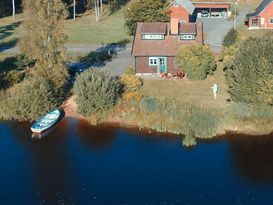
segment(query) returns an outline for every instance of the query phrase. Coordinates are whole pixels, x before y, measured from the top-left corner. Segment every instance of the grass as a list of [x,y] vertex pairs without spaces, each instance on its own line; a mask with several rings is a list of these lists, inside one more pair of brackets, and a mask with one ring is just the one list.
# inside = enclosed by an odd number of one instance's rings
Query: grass
[[[223,65],[219,62],[218,68],[216,72],[213,76],[208,76],[206,80],[196,81],[191,81],[185,78],[181,80],[144,80],[143,85],[141,88],[141,93],[145,96],[150,96],[162,99],[167,98],[174,98],[182,102],[190,102],[195,104],[199,106],[210,108],[222,108],[227,106],[226,99],[230,97],[227,92],[227,86],[225,80],[223,69]],[[211,87],[214,82],[218,85],[218,90],[217,99],[213,101],[213,95]]]
[[[78,17],[75,21],[71,20],[65,20],[65,30],[67,31],[68,39],[68,44],[75,44],[96,45],[112,43],[120,41],[126,39],[130,39],[126,32],[126,29],[124,25],[124,8],[109,16],[107,12],[102,16],[100,21],[97,24],[95,20],[95,15],[93,11],[90,12]],[[12,17],[1,18],[0,25],[0,46],[5,46],[16,43],[20,36],[22,32],[22,21],[23,15],[21,14],[17,14],[14,22]]]
[[126,32],[126,29],[124,25],[125,21],[124,20],[123,8],[117,12],[107,17],[107,15],[100,20],[99,23],[96,23],[95,18],[94,12],[88,15],[84,15],[75,20],[76,21],[71,20],[67,20],[65,24],[65,28],[68,34],[68,40],[69,44],[105,44],[117,42],[129,38]]

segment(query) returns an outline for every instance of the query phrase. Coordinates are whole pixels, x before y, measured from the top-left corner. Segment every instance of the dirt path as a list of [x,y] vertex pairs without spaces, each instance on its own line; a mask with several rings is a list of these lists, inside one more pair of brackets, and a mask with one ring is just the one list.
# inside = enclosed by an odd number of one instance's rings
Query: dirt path
[[75,96],[71,96],[73,97],[70,97],[65,101],[61,107],[62,108],[63,108],[65,112],[65,116],[68,117],[79,119],[84,119],[84,116],[83,116],[77,112],[78,105],[76,104],[75,100]]

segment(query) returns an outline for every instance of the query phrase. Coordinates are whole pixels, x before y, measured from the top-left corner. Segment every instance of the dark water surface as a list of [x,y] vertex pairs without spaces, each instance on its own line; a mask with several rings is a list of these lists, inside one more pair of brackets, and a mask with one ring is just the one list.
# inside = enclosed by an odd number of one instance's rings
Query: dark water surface
[[105,127],[92,127],[84,122],[65,118],[54,130],[45,137],[39,140],[31,138],[31,133],[29,129],[29,124],[12,122],[0,122],[0,205],[7,205],[18,204],[23,205],[52,204],[81,204],[85,205],[108,204],[133,204],[137,205],[146,204],[154,205],[161,204],[273,204],[273,136],[256,137],[236,136],[231,135],[221,139],[210,141],[199,141],[197,146],[192,149],[183,148],[180,138],[154,134],[146,134],[124,129]]

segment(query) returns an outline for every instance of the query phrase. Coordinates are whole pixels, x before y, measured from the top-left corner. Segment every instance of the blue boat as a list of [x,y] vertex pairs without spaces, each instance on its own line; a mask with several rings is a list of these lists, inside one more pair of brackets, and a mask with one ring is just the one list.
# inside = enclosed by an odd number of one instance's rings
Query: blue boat
[[41,133],[46,130],[53,126],[54,125],[59,121],[62,116],[62,112],[58,109],[56,109],[49,112],[43,116],[38,119],[31,127],[32,132],[37,133]]

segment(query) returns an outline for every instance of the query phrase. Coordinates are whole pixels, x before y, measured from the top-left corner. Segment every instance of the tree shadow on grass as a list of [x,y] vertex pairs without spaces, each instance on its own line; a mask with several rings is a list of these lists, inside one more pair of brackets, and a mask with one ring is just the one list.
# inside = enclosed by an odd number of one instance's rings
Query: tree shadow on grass
[[16,46],[18,41],[17,37],[16,39],[10,40],[11,41],[1,42],[0,45],[0,53],[12,48]]
[[16,23],[12,23],[8,25],[2,26],[0,26],[0,40],[3,40],[8,37],[12,35],[13,34],[15,29],[20,26],[21,22],[14,22]]
[[7,57],[2,60],[0,58],[0,74],[6,72],[17,69],[17,68],[16,64],[17,60],[16,56],[9,56]]
[[118,53],[125,49],[126,49],[126,44],[129,43],[129,40],[127,39],[114,43],[111,43],[104,46],[102,46],[94,51],[92,51],[87,55],[83,57],[80,58],[78,62],[72,63],[74,67],[76,67],[79,69],[83,70],[87,69],[91,67],[95,67],[100,68],[98,67],[103,67],[107,64],[106,63],[110,61],[118,55]]

